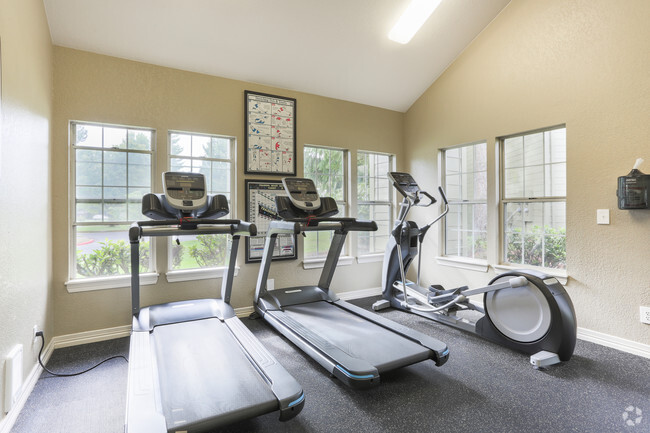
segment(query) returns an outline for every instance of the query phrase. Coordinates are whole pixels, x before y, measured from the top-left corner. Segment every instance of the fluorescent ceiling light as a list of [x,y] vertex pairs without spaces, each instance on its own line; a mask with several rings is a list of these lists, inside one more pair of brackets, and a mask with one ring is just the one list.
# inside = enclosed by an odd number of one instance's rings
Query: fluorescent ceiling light
[[415,34],[438,6],[442,0],[412,0],[407,8],[398,21],[387,36],[393,41],[404,44],[408,43]]

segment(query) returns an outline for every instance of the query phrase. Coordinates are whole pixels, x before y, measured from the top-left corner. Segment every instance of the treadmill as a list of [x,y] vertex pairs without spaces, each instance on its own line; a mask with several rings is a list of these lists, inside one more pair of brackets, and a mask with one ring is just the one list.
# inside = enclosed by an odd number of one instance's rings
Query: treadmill
[[[267,232],[262,260],[257,282],[254,305],[257,313],[273,327],[345,384],[354,388],[369,388],[379,384],[381,374],[402,367],[430,359],[439,367],[448,360],[449,351],[445,343],[339,299],[330,286],[347,234],[352,231],[377,231],[377,224],[373,221],[360,221],[353,218],[332,218],[338,211],[335,200],[330,197],[319,197],[313,180],[302,178],[285,178],[282,183],[288,196],[276,196],[276,207],[282,220],[271,221]],[[311,231],[330,231],[334,233],[325,263],[318,284],[270,290],[266,287],[276,238],[280,234],[297,234]]]
[[[143,197],[142,206],[143,214],[155,220],[134,222],[130,229],[132,280],[132,311],[133,317],[128,374],[125,432],[203,432],[277,410],[281,421],[290,420],[302,410],[304,403],[303,389],[261,344],[236,316],[230,300],[235,264],[240,237],[256,235],[255,225],[238,220],[217,219],[229,213],[228,203],[224,195],[206,196],[205,180],[202,174],[169,172],[163,174],[164,194],[148,194]],[[223,278],[221,292],[222,299],[198,299],[140,307],[139,278],[139,243],[141,238],[151,236],[203,235],[222,234],[233,236],[228,266]]]

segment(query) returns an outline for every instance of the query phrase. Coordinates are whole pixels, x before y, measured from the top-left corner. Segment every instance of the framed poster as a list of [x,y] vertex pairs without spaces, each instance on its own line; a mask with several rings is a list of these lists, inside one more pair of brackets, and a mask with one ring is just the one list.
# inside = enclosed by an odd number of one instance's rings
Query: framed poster
[[296,175],[296,162],[295,158],[296,146],[296,99],[254,92],[246,90],[245,95],[245,174]]
[[[268,180],[264,181],[250,180],[245,180],[246,200],[246,220],[257,225],[257,236],[251,237],[246,237],[246,263],[261,261],[264,249],[267,231],[271,221],[281,219],[277,212],[275,201],[275,195],[286,195],[281,181]],[[297,259],[297,235],[278,235],[273,253],[272,260],[287,259]]]

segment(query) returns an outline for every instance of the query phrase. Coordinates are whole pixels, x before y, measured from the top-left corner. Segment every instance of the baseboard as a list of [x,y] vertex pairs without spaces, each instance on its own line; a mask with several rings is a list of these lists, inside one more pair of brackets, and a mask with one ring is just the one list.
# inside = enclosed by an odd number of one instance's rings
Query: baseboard
[[616,349],[624,352],[629,353],[650,359],[650,345],[644,344],[618,337],[579,327],[577,333],[577,337],[582,340],[592,342],[604,346]]
[[53,337],[52,342],[54,345],[54,349],[97,342],[130,336],[131,329],[131,325],[123,325],[123,326],[87,331],[73,334],[69,334]]
[[[39,363],[36,362],[23,383],[18,399],[13,407],[0,422],[0,433],[9,433],[13,427],[28,398],[33,390],[43,370]],[[52,354],[54,349],[54,345],[52,341],[42,350],[42,358],[43,364],[46,364]]]
[[380,286],[375,288],[363,289],[359,290],[343,292],[338,292],[337,295],[343,300],[350,300],[368,297],[382,295],[382,290]]

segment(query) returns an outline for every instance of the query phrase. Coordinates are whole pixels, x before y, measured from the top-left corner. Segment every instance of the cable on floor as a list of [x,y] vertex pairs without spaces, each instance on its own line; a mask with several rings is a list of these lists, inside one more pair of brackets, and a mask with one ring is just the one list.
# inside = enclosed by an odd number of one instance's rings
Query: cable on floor
[[54,376],[59,377],[71,377],[80,375],[88,372],[98,367],[108,361],[118,358],[123,358],[128,364],[128,359],[122,355],[118,355],[110,357],[87,369],[79,372],[73,373],[59,373],[53,372],[46,367],[43,363],[41,358],[45,343],[44,335],[42,331],[36,332],[36,336],[41,338],[42,344],[38,354],[38,361],[41,367],[48,373]]

